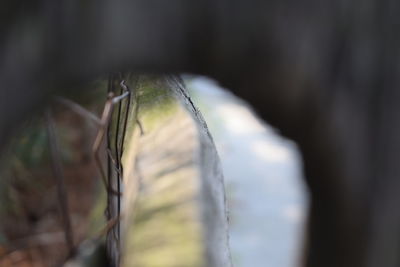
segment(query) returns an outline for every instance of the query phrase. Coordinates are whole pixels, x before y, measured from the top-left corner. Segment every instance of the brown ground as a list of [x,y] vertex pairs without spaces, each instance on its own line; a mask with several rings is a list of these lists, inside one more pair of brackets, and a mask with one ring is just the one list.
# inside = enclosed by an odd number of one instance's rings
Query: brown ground
[[[45,132],[45,124],[41,122],[34,126],[35,130],[31,130],[32,126],[24,130],[25,134],[17,138],[9,156],[11,160],[7,170],[2,172],[0,179],[7,179],[7,182],[0,194],[4,194],[6,200],[1,199],[3,210],[0,214],[0,266],[42,267],[46,266],[58,266],[67,258],[69,251],[66,245],[63,225],[58,204],[57,190],[49,159],[48,148],[44,151],[35,164],[26,164],[27,153],[33,153],[35,147],[21,155],[14,146],[21,146],[21,140],[30,140],[34,137],[33,131]],[[99,185],[98,171],[91,159],[91,146],[97,127],[89,127],[90,123],[65,109],[54,113],[58,139],[61,146],[65,179],[68,198],[69,210],[73,228],[73,237],[75,245],[87,237],[88,227],[88,221],[93,205],[94,198],[99,189],[104,190]],[[48,146],[46,141],[38,147]]]

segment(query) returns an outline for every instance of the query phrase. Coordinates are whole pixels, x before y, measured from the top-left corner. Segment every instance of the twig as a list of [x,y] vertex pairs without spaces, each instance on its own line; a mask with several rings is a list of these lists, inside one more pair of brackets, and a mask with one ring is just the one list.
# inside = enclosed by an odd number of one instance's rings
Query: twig
[[64,226],[65,239],[70,253],[72,254],[74,250],[73,235],[68,205],[68,198],[65,186],[65,180],[60,157],[60,153],[59,146],[55,132],[54,126],[54,122],[49,108],[46,112],[46,115],[48,139],[50,149],[53,174],[56,182],[58,194],[58,200],[62,218]]
[[123,214],[121,214],[109,220],[105,226],[98,234],[98,236],[99,238],[103,236],[109,232],[117,223],[119,223],[123,216]]
[[80,115],[85,118],[89,119],[91,121],[95,122],[97,125],[101,125],[101,120],[95,115],[91,112],[87,110],[78,104],[68,99],[61,97],[55,97],[55,100],[60,103],[68,107],[69,108],[74,112]]

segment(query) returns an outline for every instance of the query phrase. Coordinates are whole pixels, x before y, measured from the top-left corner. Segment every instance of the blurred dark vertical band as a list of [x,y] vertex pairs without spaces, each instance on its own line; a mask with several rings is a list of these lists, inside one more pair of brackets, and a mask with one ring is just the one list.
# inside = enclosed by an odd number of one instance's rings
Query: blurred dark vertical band
[[392,0],[301,0],[209,0],[205,1],[175,0],[108,0],[12,1],[2,2],[0,33],[0,147],[4,146],[19,124],[34,111],[42,108],[52,94],[112,71],[159,72],[192,72],[211,76],[249,102],[261,116],[299,144],[304,157],[306,180],[312,195],[308,247],[306,265],[310,267],[346,267],[350,266],[373,267],[394,267],[400,264],[399,248],[400,210],[396,207],[400,200],[400,165],[397,160],[400,156],[400,90],[399,66],[400,40],[400,2]]

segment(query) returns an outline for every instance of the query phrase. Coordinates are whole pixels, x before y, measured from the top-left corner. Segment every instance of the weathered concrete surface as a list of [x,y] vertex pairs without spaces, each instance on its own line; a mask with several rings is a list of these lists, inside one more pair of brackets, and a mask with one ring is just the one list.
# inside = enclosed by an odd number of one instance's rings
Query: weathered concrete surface
[[199,112],[194,106],[181,82],[175,76],[156,78],[140,77],[136,95],[138,104],[138,117],[141,127],[137,126],[129,130],[122,162],[124,166],[124,188],[122,229],[122,253],[121,262],[122,266],[196,266],[219,267],[232,266],[228,245],[228,227],[222,171],[214,144],[206,125]]

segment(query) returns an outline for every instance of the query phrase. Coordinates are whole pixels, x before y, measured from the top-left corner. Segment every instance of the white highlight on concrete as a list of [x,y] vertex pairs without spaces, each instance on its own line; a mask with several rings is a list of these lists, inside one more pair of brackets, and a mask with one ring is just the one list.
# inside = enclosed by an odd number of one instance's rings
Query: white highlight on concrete
[[215,141],[221,160],[224,171],[230,214],[230,241],[235,267],[297,267],[308,200],[306,191],[302,182],[301,159],[296,146],[292,141],[282,138],[275,129],[258,119],[244,102],[221,88],[212,80],[202,77],[197,77],[186,80],[194,101],[201,110]]

